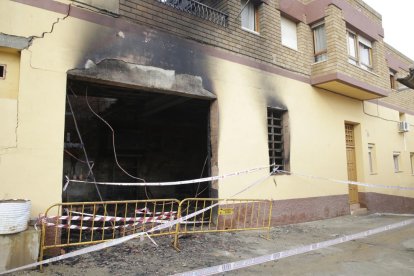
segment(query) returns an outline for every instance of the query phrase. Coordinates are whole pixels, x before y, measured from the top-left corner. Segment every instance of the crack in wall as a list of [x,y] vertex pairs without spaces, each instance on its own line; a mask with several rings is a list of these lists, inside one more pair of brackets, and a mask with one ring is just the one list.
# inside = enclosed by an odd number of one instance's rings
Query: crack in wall
[[[63,17],[59,17],[53,22],[51,27],[49,31],[45,31],[39,36],[31,36],[27,38],[28,40],[27,46],[23,47],[19,50],[28,50],[32,55],[32,53],[29,49],[35,39],[39,39],[44,38],[46,34],[50,34],[54,32],[55,25],[64,20],[70,16],[71,8],[72,4],[70,4],[69,3],[67,12]],[[16,101],[16,116],[15,137],[15,144],[14,146],[6,147],[1,147],[0,150],[0,156],[3,155],[7,154],[10,150],[17,149],[18,147],[18,138],[19,118],[19,95]],[[38,68],[34,68],[31,64],[31,60],[32,56],[30,54],[30,65],[33,69],[37,69]]]
[[55,25],[69,17],[70,15],[72,4],[69,4],[68,7],[67,13],[62,17],[58,17],[56,21],[53,22],[51,27],[50,31],[46,31],[44,32],[39,36],[30,36],[29,41],[29,45],[24,49],[29,49],[35,39],[39,39],[44,38],[45,35],[53,33]]
[[15,145],[10,147],[1,147],[0,150],[3,152],[0,152],[0,156],[3,155],[7,154],[9,150],[16,149],[18,148],[18,136],[19,118],[19,101],[17,98],[16,103],[16,118],[15,135]]

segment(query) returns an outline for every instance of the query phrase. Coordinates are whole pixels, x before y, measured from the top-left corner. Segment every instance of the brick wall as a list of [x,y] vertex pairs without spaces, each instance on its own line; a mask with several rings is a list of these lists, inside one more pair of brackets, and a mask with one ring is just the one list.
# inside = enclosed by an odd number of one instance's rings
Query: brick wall
[[[223,0],[219,1],[207,0],[202,2],[229,14],[228,26],[224,27],[165,5],[155,0],[120,0],[120,14],[126,19],[174,34],[181,37],[198,41],[202,43],[212,45],[245,56],[250,57],[258,61],[279,66],[302,75],[313,77],[336,72],[340,72],[367,83],[385,89],[389,89],[389,72],[385,57],[386,50],[382,37],[373,43],[373,71],[370,72],[348,62],[346,30],[347,26],[342,14],[342,10],[334,5],[329,5],[325,10],[325,23],[327,38],[327,51],[328,60],[315,64],[313,62],[313,34],[310,26],[302,22],[297,23],[298,51],[281,45],[281,31],[280,21],[282,16],[279,7],[279,0],[269,0],[267,4],[263,4],[259,6],[260,24],[260,33],[247,32],[241,28],[241,20],[239,15],[241,7],[240,0]],[[361,0],[342,0],[347,1],[375,23],[381,24],[381,16]],[[300,0],[305,4],[311,2],[310,0]]]
[[346,37],[342,34],[345,30],[344,22],[342,18],[342,14],[340,10],[334,6],[329,6],[325,11],[326,16],[324,20],[325,24],[325,28],[327,40],[327,60],[322,62],[316,63],[312,65],[312,75],[317,76],[335,72],[339,69],[338,66],[340,60],[344,58],[343,56],[343,52],[346,51]]
[[222,27],[208,21],[175,9],[153,0],[120,0],[120,15],[127,19],[189,39],[194,39],[202,43],[213,45],[263,62],[277,65],[299,73],[302,75],[310,75],[310,62],[312,58],[312,54],[311,33],[308,26],[302,23],[298,24],[298,51],[291,50],[281,45],[280,22],[280,13],[277,0],[271,0],[267,2],[270,4],[263,4],[259,6],[260,26],[260,33],[258,34],[246,31],[241,28],[241,20],[239,15],[241,7],[240,0],[217,1],[213,7],[229,14],[229,18],[228,27]]
[[373,69],[372,71],[368,71],[361,68],[348,62],[347,26],[340,9],[334,5],[330,5],[326,9],[325,25],[327,38],[327,51],[328,59],[329,60],[312,65],[312,76],[318,76],[336,72],[340,72],[367,83],[385,89],[389,89],[389,72],[385,57],[385,47],[382,39],[374,42],[372,47]]
[[[401,85],[397,82],[396,90],[391,90],[391,87],[389,85],[391,92],[389,96],[379,100],[385,103],[391,104],[395,106],[401,107],[409,110],[414,111],[414,91],[411,89],[402,89]],[[414,62],[410,59],[388,44],[384,43],[384,49],[387,55],[392,55],[392,57],[400,63],[400,65],[395,76],[395,79],[400,78],[406,77],[409,73],[407,69],[412,66],[413,66]],[[401,90],[397,89],[400,88]]]

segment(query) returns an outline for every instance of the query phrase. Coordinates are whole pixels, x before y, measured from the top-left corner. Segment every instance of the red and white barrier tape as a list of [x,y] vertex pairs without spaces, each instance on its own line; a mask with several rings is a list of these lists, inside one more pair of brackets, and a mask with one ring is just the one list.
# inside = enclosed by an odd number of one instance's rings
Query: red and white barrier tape
[[[72,229],[85,230],[98,230],[115,229],[125,227],[130,227],[135,226],[140,224],[155,223],[163,224],[175,219],[175,216],[171,216],[171,217],[163,219],[157,219],[149,221],[140,221],[136,220],[136,222],[137,223],[114,226],[100,227],[90,227],[84,226],[80,227],[79,225],[67,224],[58,224],[48,222],[44,224],[49,227],[50,227],[54,226],[58,228]],[[206,224],[210,222],[208,221],[191,221],[189,222],[185,221],[180,223],[181,224]]]
[[[45,225],[48,227],[53,227],[66,229],[83,230],[91,231],[100,230],[106,230],[123,228],[134,227],[140,225],[142,226],[143,224],[152,223],[164,224],[169,222],[175,218],[176,217],[172,217],[168,220],[169,219],[158,219],[149,221],[139,222],[137,221],[131,224],[128,224],[112,226],[99,227],[95,226],[94,227],[84,226],[69,224],[64,224],[46,223]],[[206,224],[210,222],[208,221],[189,221],[191,222],[183,221],[185,222],[180,222],[180,224]]]
[[[86,230],[99,230],[114,229],[130,227],[136,226],[140,224],[153,223],[166,223],[166,220],[173,220],[175,217],[176,211],[166,212],[157,212],[154,214],[159,214],[158,216],[146,217],[147,216],[141,217],[124,217],[106,216],[96,215],[85,213],[72,211],[72,213],[82,214],[81,215],[71,216],[64,216],[42,217],[41,220],[45,225],[49,227],[53,226],[59,228],[69,229]],[[71,221],[82,221],[105,222],[133,222],[133,224],[129,224],[113,226],[97,227],[80,226],[78,225],[70,224]],[[69,224],[56,224],[49,221],[53,220],[57,220],[68,220]]]
[[166,211],[160,212],[154,212],[154,213],[148,208],[140,208],[142,209],[137,209],[136,208],[135,213],[140,214],[146,214],[150,215],[154,214],[157,215],[169,213],[177,213],[177,211],[173,211],[165,212]]
[[[55,257],[49,259],[15,268],[7,271],[0,272],[0,276],[1,275],[14,272],[31,268],[50,263],[81,255],[92,252],[101,250],[110,247],[121,244],[132,239],[145,235],[149,236],[148,234],[168,228],[169,228],[177,224],[185,222],[190,219],[219,205],[219,202],[218,202],[207,207],[195,212],[166,223],[156,226],[145,232],[136,233],[123,237],[115,239],[101,243],[77,250]],[[261,183],[266,179],[274,172],[278,169],[277,165],[273,170],[273,172],[267,176],[256,181],[243,190],[234,194],[233,197],[248,189]]]
[[65,191],[69,183],[85,183],[102,185],[125,186],[165,186],[182,185],[198,183],[213,181],[220,180],[225,178],[237,176],[251,173],[262,170],[267,169],[275,165],[268,165],[247,170],[235,172],[223,175],[196,179],[190,180],[179,181],[165,182],[140,182],[136,183],[130,182],[132,183],[118,182],[95,182],[83,180],[76,180],[70,179],[65,175],[66,182],[63,191]]
[[212,275],[235,270],[252,266],[264,263],[281,259],[288,257],[305,253],[324,248],[354,240],[364,238],[372,235],[402,227],[414,223],[414,219],[410,219],[401,222],[388,225],[346,236],[334,239],[295,248],[249,259],[233,262],[211,267],[176,274],[173,276],[199,276]]
[[[178,212],[176,211],[170,211],[152,212],[149,208],[145,207],[143,208],[137,209],[136,208],[135,213],[140,214],[144,214],[151,215],[155,214],[156,215],[169,214],[173,214]],[[69,211],[68,209],[64,209],[69,213],[78,214],[89,216],[94,216],[93,214],[80,212],[74,211]],[[94,215],[97,216],[104,216],[102,215]]]
[[317,176],[307,174],[292,172],[291,171],[277,170],[276,172],[284,173],[292,175],[295,175],[307,178],[315,179],[320,180],[324,180],[348,185],[349,184],[360,186],[376,188],[392,189],[403,190],[414,190],[414,187],[394,186],[390,185],[374,184],[360,182],[354,181],[344,180],[340,180],[336,179]]
[[[347,241],[361,238],[414,223],[413,219],[398,223],[370,230],[336,239],[275,253],[255,258],[226,264],[209,268],[187,272],[178,275],[211,275],[263,263],[266,262],[276,260],[295,255],[342,243]],[[115,239],[81,249],[55,257],[16,268],[6,271],[0,272],[1,275],[27,269],[81,255],[117,245],[138,237],[167,228],[171,227],[179,223],[182,223],[189,219],[198,215],[219,205],[219,202],[184,217],[153,227],[148,232],[142,232]],[[217,180],[227,177],[234,176],[260,170],[265,168],[269,168],[269,166],[258,168],[232,174],[186,181],[155,183],[116,183],[98,182],[95,184],[111,185],[116,184],[128,186],[151,186],[147,184],[154,184],[153,186],[175,185],[197,183]],[[272,172],[280,172],[302,176],[322,180],[326,180],[346,184],[351,184],[370,187],[409,190],[414,190],[414,188],[409,187],[391,186],[376,184],[372,184],[350,181],[346,181],[295,173],[287,171],[279,170],[276,166]],[[264,178],[259,181],[257,181],[243,190],[235,194],[234,196],[262,182]],[[66,187],[71,182],[95,183],[96,182],[76,181],[67,179]]]
[[84,216],[80,215],[70,216],[66,215],[62,216],[55,216],[47,217],[40,218],[44,221],[57,220],[79,221],[110,222],[142,222],[142,219],[148,219],[149,223],[153,219],[167,219],[174,216],[177,212],[173,211],[175,212],[160,212],[160,215],[156,216],[148,217],[143,217],[139,216],[135,217],[123,217],[105,216],[99,215],[91,216],[87,216],[91,214],[85,214]]
[[62,229],[83,230],[91,231],[94,230],[105,230],[116,229],[132,227],[145,224],[148,223],[161,223],[161,224],[169,222],[169,220],[157,219],[149,221],[147,220],[141,221],[137,221],[131,224],[118,225],[110,226],[99,227],[95,226],[94,227],[84,226],[69,224],[62,224],[46,223],[46,226],[51,227],[62,228]]
[[55,257],[45,260],[26,265],[9,270],[0,272],[0,276],[1,275],[18,271],[27,269],[54,262],[77,256],[96,251],[104,249],[110,247],[121,244],[132,239],[145,235],[158,231],[171,227],[179,223],[183,223],[185,221],[198,215],[215,207],[219,205],[219,203],[216,203],[205,208],[193,213],[180,218],[154,227],[147,231],[133,234],[101,243],[84,248],[77,250]]

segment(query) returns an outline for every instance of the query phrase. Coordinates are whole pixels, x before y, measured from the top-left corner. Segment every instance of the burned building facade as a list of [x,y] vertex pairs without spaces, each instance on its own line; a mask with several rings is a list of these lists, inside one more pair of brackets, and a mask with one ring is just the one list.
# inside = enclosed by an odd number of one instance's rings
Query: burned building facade
[[54,202],[159,198],[215,197],[228,198],[269,173],[269,169],[242,176],[196,185],[157,187],[96,186],[90,183],[71,183],[64,188],[66,179],[111,182],[159,182],[192,179],[234,172],[275,163],[281,172],[237,197],[274,200],[273,223],[289,223],[344,215],[361,207],[374,211],[403,212],[414,206],[414,193],[408,191],[351,186],[316,179],[311,176],[407,187],[412,187],[414,170],[414,137],[409,128],[414,122],[413,91],[396,83],[396,78],[405,76],[412,61],[385,43],[380,15],[360,0],[312,0],[222,1],[166,0],[56,1],[13,0],[0,3],[2,32],[0,36],[0,103],[1,107],[0,168],[1,198],[27,198],[33,201],[33,218]]

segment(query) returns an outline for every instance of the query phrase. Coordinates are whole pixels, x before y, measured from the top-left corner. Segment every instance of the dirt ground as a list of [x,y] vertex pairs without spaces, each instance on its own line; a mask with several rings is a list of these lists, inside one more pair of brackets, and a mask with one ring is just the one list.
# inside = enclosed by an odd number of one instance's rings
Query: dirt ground
[[[171,238],[167,237],[155,238],[158,248],[146,238],[142,240],[136,239],[115,247],[69,259],[45,267],[44,274],[34,270],[16,273],[15,275],[150,275],[168,275],[250,258],[268,254],[312,243],[331,239],[402,221],[413,217],[395,216],[381,216],[373,214],[364,216],[345,216],[326,220],[276,227],[271,229],[269,241],[261,237],[264,232],[248,232],[204,234],[187,236],[180,239],[181,253],[171,247]],[[389,231],[358,240],[260,265],[227,273],[229,275],[392,275],[414,275],[414,224],[398,229]]]

